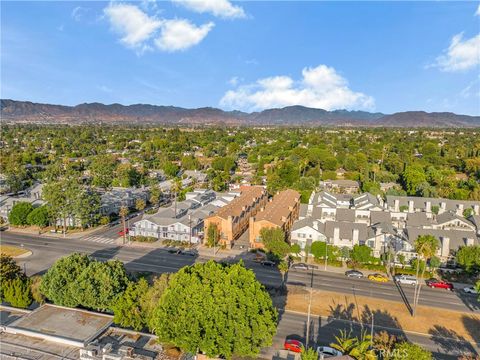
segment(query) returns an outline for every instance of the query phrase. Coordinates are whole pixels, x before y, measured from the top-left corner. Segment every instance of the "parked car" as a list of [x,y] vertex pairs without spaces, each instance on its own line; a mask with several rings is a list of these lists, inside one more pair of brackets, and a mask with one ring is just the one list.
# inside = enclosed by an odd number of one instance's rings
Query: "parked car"
[[448,290],[453,291],[454,289],[453,284],[445,281],[435,279],[431,278],[433,279],[426,280],[426,284],[431,288],[439,288]]
[[310,268],[307,264],[303,263],[295,263],[291,265],[292,270],[293,269],[304,270],[308,270]]
[[399,283],[401,284],[410,285],[415,285],[419,282],[417,280],[414,276],[404,275],[395,275],[394,280]]
[[271,267],[275,266],[275,262],[267,260],[263,260],[262,262],[261,260],[261,265],[263,266],[267,266]]
[[301,353],[303,348],[304,347],[302,342],[298,340],[293,339],[289,339],[287,338],[284,343],[284,349],[287,350],[297,353]]
[[338,350],[335,349],[327,346],[321,346],[317,348],[317,353],[318,353],[320,358],[324,357],[325,358],[332,357],[341,356],[344,354]]
[[345,274],[347,277],[356,278],[363,278],[364,274],[361,272],[357,270],[349,270],[345,272]]
[[471,286],[470,287],[466,287],[462,290],[466,293],[473,294],[478,294],[478,291],[474,288],[476,287]]
[[376,274],[372,274],[368,275],[368,279],[372,281],[379,282],[388,282],[388,278],[384,275],[379,273],[374,273]]

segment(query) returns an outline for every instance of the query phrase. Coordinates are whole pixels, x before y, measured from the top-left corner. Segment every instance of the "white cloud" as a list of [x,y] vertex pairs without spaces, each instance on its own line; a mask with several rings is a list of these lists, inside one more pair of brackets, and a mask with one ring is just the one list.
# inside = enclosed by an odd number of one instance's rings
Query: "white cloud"
[[228,84],[232,85],[233,86],[237,86],[242,79],[237,76],[233,76],[233,77],[229,79]]
[[161,24],[161,34],[155,41],[156,46],[161,50],[171,52],[185,50],[201,42],[206,37],[210,30],[214,27],[214,23],[211,22],[198,26],[185,19],[174,19],[172,20],[163,20]]
[[476,16],[480,16],[480,4],[479,4],[477,9],[475,13]]
[[371,110],[375,107],[373,98],[360,92],[354,92],[348,86],[347,80],[337,73],[334,68],[322,65],[312,68],[303,68],[302,73],[302,79],[296,81],[288,76],[277,76],[260,79],[252,84],[240,86],[233,90],[228,90],[220,101],[220,105],[224,107],[251,111],[275,107],[280,107],[296,105],[300,105],[328,110],[339,109],[364,109]]
[[437,67],[442,71],[449,72],[466,71],[480,64],[480,34],[468,39],[463,40],[463,32],[454,36],[451,41],[450,46],[445,50],[443,55],[437,57],[435,63],[429,66]]
[[74,8],[71,13],[71,17],[76,21],[81,21],[84,16],[86,15],[89,10],[88,8],[78,6]]
[[112,3],[103,10],[108,19],[114,31],[122,35],[121,42],[128,46],[133,48],[137,47],[146,48],[145,42],[153,36],[156,31],[160,28],[162,21],[148,15],[136,6],[128,4],[116,4]]
[[230,1],[226,0],[172,0],[173,2],[181,5],[190,10],[200,13],[210,13],[215,16],[223,18],[242,18],[247,17],[242,7],[237,6],[233,5]]

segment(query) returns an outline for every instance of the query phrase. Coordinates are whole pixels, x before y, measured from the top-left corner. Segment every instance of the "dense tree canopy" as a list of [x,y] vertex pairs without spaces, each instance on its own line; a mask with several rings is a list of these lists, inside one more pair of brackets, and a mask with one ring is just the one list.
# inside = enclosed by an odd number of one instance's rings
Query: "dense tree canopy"
[[33,211],[33,207],[31,203],[27,202],[19,202],[14,205],[13,206],[8,216],[9,222],[11,225],[20,226],[24,225],[28,225],[28,221],[27,219],[29,214]]
[[233,355],[240,356],[256,356],[262,347],[271,345],[273,336],[276,330],[277,313],[268,294],[260,283],[256,279],[253,272],[244,268],[243,264],[225,265],[210,261],[206,263],[182,268],[177,274],[173,276],[154,313],[154,317],[152,321],[153,329],[162,341],[170,342],[184,350],[194,353],[200,351],[210,357],[221,356],[230,359]]

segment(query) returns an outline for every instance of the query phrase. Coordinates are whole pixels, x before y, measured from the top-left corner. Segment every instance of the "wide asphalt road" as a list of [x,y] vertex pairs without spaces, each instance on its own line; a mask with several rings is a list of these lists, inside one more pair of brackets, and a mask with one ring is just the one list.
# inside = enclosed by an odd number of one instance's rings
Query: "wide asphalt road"
[[[126,247],[90,242],[79,239],[51,239],[6,232],[0,232],[2,244],[21,245],[31,250],[33,254],[27,258],[18,260],[19,264],[26,269],[28,275],[45,272],[53,263],[56,259],[74,252],[86,253],[100,260],[117,259],[123,261],[128,270],[139,271],[147,271],[155,273],[176,272],[182,267],[197,262],[202,262],[215,258],[212,256],[192,256],[171,254],[166,249],[157,249],[133,247]],[[396,286],[391,280],[387,283],[377,283],[364,279],[350,279],[342,274],[315,270],[313,274],[313,288],[315,289],[401,302],[407,305],[413,301],[413,286]],[[480,313],[480,306],[475,295],[463,293],[462,289],[457,289],[453,292],[440,289],[432,289],[422,286],[419,304],[427,306],[459,311]],[[268,286],[278,287],[282,282],[282,276],[276,268],[266,267],[249,260],[244,260],[247,267],[253,269],[259,281]],[[312,282],[312,271],[290,270],[286,276],[286,284],[292,286],[309,286]]]
[[[445,337],[445,334],[440,332],[427,336],[410,332],[404,332],[400,330],[387,329],[389,333],[396,336],[399,339],[406,339],[423,347],[433,353],[435,359],[455,359],[462,354],[480,354],[480,349],[478,344],[472,344],[457,338]],[[306,344],[307,315],[299,313],[288,312],[280,313],[280,320],[272,346],[262,351],[261,358],[287,359],[286,351],[280,351],[280,356],[275,356],[280,348],[282,350],[285,338],[293,338],[301,341]],[[312,316],[310,320],[309,342],[308,347],[326,346],[335,341],[335,336],[339,335],[340,330],[345,330],[353,335],[359,336],[362,331],[371,334],[371,327],[365,324],[363,328],[358,324],[352,323],[348,321],[336,320],[332,320],[324,317]],[[385,329],[373,325],[374,334],[384,330]]]

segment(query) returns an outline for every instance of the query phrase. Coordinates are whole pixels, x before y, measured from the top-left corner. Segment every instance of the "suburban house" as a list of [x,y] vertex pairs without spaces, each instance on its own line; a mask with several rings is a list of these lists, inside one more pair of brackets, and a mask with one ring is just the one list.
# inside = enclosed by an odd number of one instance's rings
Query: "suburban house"
[[325,190],[330,191],[335,193],[352,194],[358,193],[360,189],[360,185],[358,181],[340,179],[342,180],[326,180],[320,182],[320,186]]
[[266,191],[263,187],[256,186],[240,187],[240,195],[232,200],[229,204],[221,208],[213,215],[205,219],[204,225],[206,234],[210,225],[216,226],[220,235],[220,243],[227,247],[231,247],[236,239],[246,230],[249,225],[249,221],[250,217],[255,216],[260,209],[265,206],[268,200],[268,195]]
[[[382,199],[367,193],[356,196],[333,194],[323,191],[311,196],[306,212],[293,225],[291,235],[291,242],[299,244],[302,249],[316,241],[325,241],[329,244],[341,247],[351,248],[355,245],[366,245],[371,248],[375,257],[387,251],[393,250],[397,255],[402,254],[408,260],[417,256],[414,250],[414,244],[419,235],[434,235],[439,241],[439,249],[437,254],[444,263],[462,246],[479,244],[480,227],[480,217],[477,213],[480,202],[442,199],[388,196],[385,204]],[[466,219],[463,214],[465,209],[470,209],[473,214]],[[433,212],[434,206],[438,206],[438,211]],[[351,197],[348,203],[346,196]]]
[[196,184],[195,185],[200,187],[209,183],[208,182],[207,174],[204,172],[196,170],[185,170],[183,174],[184,175],[188,178],[193,180],[191,181]]
[[249,223],[249,240],[251,248],[263,248],[263,244],[261,241],[261,230],[265,228],[281,228],[285,235],[285,239],[289,241],[291,231],[294,221],[299,218],[300,202],[300,193],[294,190],[288,189],[278,193],[258,212],[256,216],[251,217]]
[[121,207],[125,206],[129,208],[135,208],[136,202],[138,200],[142,200],[146,203],[149,198],[149,192],[147,188],[127,188],[115,187],[101,194],[101,201],[100,214],[105,215],[118,214]]
[[6,221],[8,221],[8,216],[13,207],[17,203],[22,202],[26,202],[31,203],[33,207],[37,207],[42,205],[45,203],[42,199],[42,192],[43,184],[37,183],[28,189],[18,193],[17,195],[0,195],[0,216]]
[[213,204],[218,195],[212,190],[197,190],[186,194],[186,200],[172,205],[167,208],[160,208],[157,213],[150,215],[145,214],[140,221],[133,224],[131,235],[136,236],[141,236],[154,237],[158,239],[181,241],[187,241],[193,243],[199,243],[203,237],[204,221],[205,218],[214,214],[219,208]]

